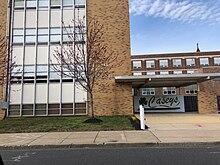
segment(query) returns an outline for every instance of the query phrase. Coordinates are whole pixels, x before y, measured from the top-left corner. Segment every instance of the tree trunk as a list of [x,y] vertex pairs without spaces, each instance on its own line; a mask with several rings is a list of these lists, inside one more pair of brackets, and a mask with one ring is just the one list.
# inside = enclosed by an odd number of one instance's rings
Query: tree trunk
[[92,115],[93,120],[95,118],[94,113],[94,109],[93,100],[93,96],[92,92],[89,92],[90,96],[90,108]]

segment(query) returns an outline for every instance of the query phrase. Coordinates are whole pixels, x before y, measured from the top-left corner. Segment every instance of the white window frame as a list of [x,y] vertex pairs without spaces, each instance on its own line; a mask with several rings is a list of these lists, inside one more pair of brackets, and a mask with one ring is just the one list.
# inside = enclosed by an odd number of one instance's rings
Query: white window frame
[[220,57],[214,57],[213,62],[214,60],[214,65],[220,65]]
[[133,69],[135,69],[142,68],[142,61],[133,61]]
[[209,64],[209,58],[208,57],[206,58],[201,58],[199,59],[200,63],[200,66],[208,66]]
[[185,89],[185,94],[189,94],[187,95],[193,94],[197,94],[198,93],[197,89]]
[[182,60],[180,59],[174,59],[172,60],[173,62],[173,67],[181,67],[182,65]]
[[168,60],[166,59],[162,60],[159,61],[160,65],[160,68],[167,68],[169,64],[168,65]]
[[190,58],[186,59],[186,65],[189,66],[195,66],[195,58]]
[[169,71],[160,71],[160,75],[169,75]]
[[155,68],[155,61],[153,60],[147,60],[146,63],[146,68]]
[[133,76],[141,76],[142,74],[142,72],[133,72]]
[[182,74],[182,71],[173,71],[174,76],[175,75],[179,75]]
[[149,71],[148,70],[147,75],[152,76],[156,75],[157,74],[153,71]]
[[143,97],[145,95],[155,95],[155,88],[142,88],[142,93]]
[[195,71],[193,70],[187,70],[187,74],[194,74]]
[[163,95],[176,95],[176,88],[174,87],[163,87]]

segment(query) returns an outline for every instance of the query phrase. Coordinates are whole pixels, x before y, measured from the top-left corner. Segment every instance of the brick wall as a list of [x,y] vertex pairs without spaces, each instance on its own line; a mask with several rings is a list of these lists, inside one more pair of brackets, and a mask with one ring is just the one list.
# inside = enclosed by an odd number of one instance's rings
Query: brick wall
[[[7,11],[7,2],[6,0],[2,0],[0,4],[0,20],[1,24],[0,31],[0,36],[6,36],[6,27]],[[3,79],[1,83],[0,81],[0,102],[4,101],[3,100]],[[0,109],[0,121],[3,118],[5,111],[4,111]],[[4,69],[2,65],[0,65],[0,73],[2,74],[4,71]],[[0,63],[2,64],[5,62],[1,61],[4,59],[0,58]],[[3,54],[0,54],[0,56],[3,56]]]
[[[220,90],[218,90],[220,86],[220,82],[219,81],[215,81],[211,80],[212,81],[207,81],[199,84],[199,89],[200,89],[198,93],[198,105],[199,113],[217,113],[218,111],[217,96],[220,95]],[[220,73],[220,67],[205,67],[200,69],[195,73]]]
[[205,90],[203,91],[199,91],[198,94],[198,112],[201,114],[217,113],[217,97],[215,93],[216,92]]
[[[131,76],[131,66],[130,43],[129,15],[128,0],[88,0],[87,3],[87,12],[88,16],[92,17],[98,20],[102,24],[104,25],[104,37],[108,45],[109,52],[114,51],[114,53],[118,55],[118,61],[124,60],[123,61],[120,66],[114,67],[115,75],[118,76]],[[98,82],[102,84],[101,86],[95,86],[94,91],[94,101],[95,115],[99,116],[120,115],[129,115],[133,113],[133,107],[132,88],[131,84],[116,84],[114,79]],[[89,19],[89,17],[86,18]]]

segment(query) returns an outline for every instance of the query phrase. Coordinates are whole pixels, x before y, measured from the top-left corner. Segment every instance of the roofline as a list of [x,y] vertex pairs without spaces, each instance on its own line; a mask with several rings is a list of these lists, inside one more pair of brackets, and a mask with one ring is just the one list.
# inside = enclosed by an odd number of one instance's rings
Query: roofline
[[197,55],[205,54],[209,55],[220,54],[220,51],[208,51],[204,52],[188,52],[172,53],[163,53],[147,54],[133,54],[132,53],[131,58],[134,58],[138,56],[138,57],[142,57],[144,58],[150,56],[159,56],[163,55],[164,56],[169,55],[167,56],[171,55],[169,56],[176,55],[185,55],[183,56],[191,55],[195,55],[199,54]]
[[151,76],[147,75],[137,76],[115,76],[115,82],[118,83],[132,83],[132,85],[141,87],[146,86],[156,87],[169,86],[173,86],[180,87],[192,85],[218,78],[220,78],[220,73],[205,73],[201,74],[193,74],[175,75],[157,75]]
[[182,78],[180,77],[186,77],[184,78],[189,77],[189,78],[192,77],[220,77],[220,73],[203,73],[201,74],[187,74],[171,75],[173,74],[169,75],[148,75],[132,76],[115,76],[115,79],[124,79],[128,78],[133,79],[138,79],[153,78],[167,78],[178,77]]

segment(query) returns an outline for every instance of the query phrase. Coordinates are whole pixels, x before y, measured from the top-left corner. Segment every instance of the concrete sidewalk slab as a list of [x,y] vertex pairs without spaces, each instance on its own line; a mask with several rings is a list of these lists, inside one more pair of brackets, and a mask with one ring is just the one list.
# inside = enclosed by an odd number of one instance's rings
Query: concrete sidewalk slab
[[125,135],[123,131],[100,131],[96,139],[95,138],[95,143],[99,144],[112,143],[125,143],[127,141]]
[[27,144],[29,146],[44,145],[60,145],[64,139],[70,135],[72,133],[68,132],[54,132],[52,133],[46,133],[46,134],[39,137],[33,141]]
[[18,133],[14,134],[0,134],[0,146],[22,146],[27,145],[39,138],[45,135],[47,133],[19,133],[21,134]]
[[160,142],[157,137],[152,134],[151,132],[146,130],[147,131],[124,131],[125,135],[126,138],[128,143],[156,143]]
[[98,131],[93,131],[95,132],[71,132],[71,133],[67,138],[62,141],[61,145],[66,145],[81,144],[93,144],[98,134]]

